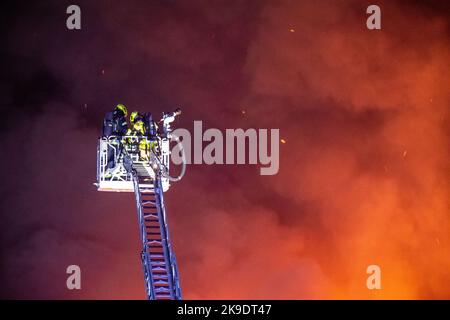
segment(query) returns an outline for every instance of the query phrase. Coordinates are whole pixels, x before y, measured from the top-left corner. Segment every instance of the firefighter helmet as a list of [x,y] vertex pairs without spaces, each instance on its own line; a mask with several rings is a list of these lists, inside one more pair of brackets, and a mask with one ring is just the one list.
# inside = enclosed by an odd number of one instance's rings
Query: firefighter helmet
[[127,109],[125,105],[121,104],[117,104],[116,109],[122,111],[125,117],[127,116]]

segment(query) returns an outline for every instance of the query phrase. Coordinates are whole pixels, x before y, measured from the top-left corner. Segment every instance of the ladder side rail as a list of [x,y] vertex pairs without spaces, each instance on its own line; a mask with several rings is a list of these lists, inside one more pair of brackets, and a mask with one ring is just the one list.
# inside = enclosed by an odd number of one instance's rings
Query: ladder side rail
[[172,256],[173,260],[173,264],[171,265],[172,271],[174,275],[174,282],[176,298],[177,300],[181,300],[182,299],[180,282],[179,278],[177,262],[176,261],[176,257],[174,253]]
[[167,249],[167,253],[165,253],[167,260],[165,261],[169,261],[170,267],[170,286],[171,292],[174,296],[175,299],[180,300],[181,298],[181,292],[179,284],[177,267],[175,257],[172,251],[171,245],[168,232],[163,195],[163,192],[161,179],[158,175],[155,180],[155,192],[157,203],[157,208],[160,219],[161,230],[162,234],[162,238],[165,244],[165,248]]
[[174,276],[172,270],[172,264],[170,243],[169,242],[167,228],[165,217],[165,213],[164,206],[162,199],[162,192],[161,181],[159,177],[156,177],[154,182],[155,192],[156,205],[159,219],[160,223],[161,235],[161,242],[163,246],[163,252],[165,259],[169,265],[166,265],[166,270],[168,271],[170,295],[177,299],[175,295],[174,284]]

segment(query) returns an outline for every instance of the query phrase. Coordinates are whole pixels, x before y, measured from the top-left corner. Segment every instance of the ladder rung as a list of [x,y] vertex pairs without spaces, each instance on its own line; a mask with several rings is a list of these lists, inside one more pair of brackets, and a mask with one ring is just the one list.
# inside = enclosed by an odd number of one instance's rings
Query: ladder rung
[[174,298],[170,295],[162,294],[158,294],[157,293],[156,298],[163,298],[172,299]]
[[160,264],[157,264],[151,263],[151,265],[153,269],[154,271],[154,269],[159,267],[164,268],[166,267],[166,265],[164,261],[158,262]]
[[[159,225],[159,220],[155,219],[151,219],[150,218],[143,220],[147,223],[158,223]],[[151,227],[148,225],[146,225],[146,227]]]
[[162,261],[160,262],[165,261],[165,258],[152,258],[149,260],[154,261]]
[[164,275],[168,276],[168,275],[167,271],[163,270],[153,270],[151,272],[152,274],[152,278],[155,279],[155,276],[158,275]]
[[148,251],[151,253],[164,253],[164,248],[162,247],[158,247],[146,246],[148,247]]
[[151,261],[160,260],[162,259],[165,260],[165,257],[162,255],[150,255],[150,259]]
[[147,221],[145,222],[152,223],[154,224],[146,224],[145,226],[147,229],[152,228],[160,228],[160,226],[159,221]]
[[161,265],[151,265],[152,271],[153,273],[153,271],[158,272],[167,272],[165,263]]
[[[158,222],[159,224],[159,219],[154,217],[146,217],[148,218],[144,218],[144,221],[149,223],[152,222]],[[152,218],[154,219],[151,219]]]
[[152,268],[151,270],[152,276],[157,275],[167,275],[168,277],[168,273],[167,270],[165,268]]
[[158,212],[156,211],[145,210],[145,212],[143,209],[143,213],[144,217],[148,215],[155,215],[155,217],[158,217]]

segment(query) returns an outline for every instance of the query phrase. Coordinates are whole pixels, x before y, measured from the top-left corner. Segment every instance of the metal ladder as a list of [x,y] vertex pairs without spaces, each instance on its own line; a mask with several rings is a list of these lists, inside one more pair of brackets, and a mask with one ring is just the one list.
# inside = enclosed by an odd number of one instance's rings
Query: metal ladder
[[161,178],[157,175],[153,182],[153,188],[143,187],[140,184],[140,179],[137,170],[133,169],[132,162],[127,171],[132,175],[134,189],[142,243],[143,247],[141,255],[148,300],[181,300],[181,291],[179,281],[178,270],[175,256],[172,250],[169,239]]

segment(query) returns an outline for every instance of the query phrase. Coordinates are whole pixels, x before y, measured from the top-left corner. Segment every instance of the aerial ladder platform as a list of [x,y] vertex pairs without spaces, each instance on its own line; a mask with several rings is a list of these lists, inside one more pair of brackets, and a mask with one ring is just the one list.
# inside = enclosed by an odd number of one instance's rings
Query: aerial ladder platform
[[[181,300],[182,298],[176,258],[170,241],[163,193],[169,189],[170,183],[181,179],[185,171],[185,161],[183,161],[181,173],[177,178],[169,176],[170,140],[177,142],[183,159],[185,160],[184,153],[181,143],[176,136],[172,134],[170,124],[180,112],[164,113],[161,120],[162,126],[162,132],[149,137],[139,137],[137,142],[150,142],[157,147],[150,149],[144,159],[138,149],[132,148],[126,142],[133,138],[136,143],[136,136],[108,137],[99,139],[97,151],[97,191],[128,192],[134,192],[142,246],[141,257],[147,297],[150,300]],[[111,171],[107,171],[107,164],[113,158],[116,167]]]

